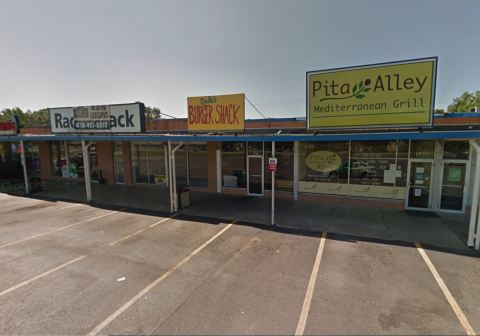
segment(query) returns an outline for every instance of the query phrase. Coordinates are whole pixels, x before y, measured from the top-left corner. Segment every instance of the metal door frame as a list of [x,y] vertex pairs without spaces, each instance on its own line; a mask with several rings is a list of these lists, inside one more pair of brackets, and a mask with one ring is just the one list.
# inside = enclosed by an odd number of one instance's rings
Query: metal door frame
[[[408,160],[407,174],[407,178],[405,198],[405,208],[410,210],[427,211],[432,211],[432,193],[434,181],[433,180],[435,166],[434,159],[417,159],[419,158],[412,159],[412,158]],[[412,207],[408,206],[410,195],[410,186],[411,164],[416,162],[425,163],[431,163],[430,179],[429,190],[429,194],[428,207],[426,208]]]
[[[443,212],[456,213],[461,213],[461,214],[465,213],[467,197],[468,197],[468,184],[470,172],[470,164],[471,166],[470,160],[448,159],[442,159],[440,175],[439,198],[438,210]],[[463,189],[462,210],[442,209],[441,206],[441,201],[443,184],[444,168],[445,163],[457,163],[465,165],[465,179]]]
[[[252,196],[263,196],[264,194],[264,159],[263,155],[247,155],[247,195]],[[261,194],[253,193],[250,192],[250,158],[259,159],[261,159],[261,180],[262,190]]]

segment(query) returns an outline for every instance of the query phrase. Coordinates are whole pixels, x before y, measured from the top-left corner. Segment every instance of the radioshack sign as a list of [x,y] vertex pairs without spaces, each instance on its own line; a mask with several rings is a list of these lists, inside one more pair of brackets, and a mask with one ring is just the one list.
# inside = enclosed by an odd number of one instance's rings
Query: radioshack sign
[[70,107],[60,108],[49,108],[50,118],[52,133],[97,133],[101,132],[110,133],[140,133],[145,132],[145,108],[143,103],[133,103],[131,104],[97,105],[93,106]]

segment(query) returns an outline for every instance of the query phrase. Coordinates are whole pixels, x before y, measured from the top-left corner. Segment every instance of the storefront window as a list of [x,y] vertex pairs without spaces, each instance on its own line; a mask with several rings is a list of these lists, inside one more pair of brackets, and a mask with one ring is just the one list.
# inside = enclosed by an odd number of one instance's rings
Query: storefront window
[[69,177],[67,166],[67,163],[65,151],[65,144],[62,142],[50,142],[50,148],[52,164],[52,175],[62,177]]
[[300,181],[313,182],[348,183],[348,171],[349,143],[347,142],[308,142],[304,143],[300,143],[299,154],[299,177]]
[[446,141],[445,143],[444,141],[443,152],[443,159],[468,160],[469,159],[469,155],[470,147],[468,142],[466,141]]
[[131,150],[133,171],[133,175],[134,183],[149,183],[148,164],[148,160],[147,147],[146,143],[141,143],[131,142]]
[[193,187],[208,187],[208,152],[206,143],[200,144],[190,144],[189,142],[188,147],[189,170],[190,172],[190,185]]
[[[84,178],[85,174],[84,170],[82,145],[78,142],[53,142],[50,144],[52,165],[52,175],[67,178]],[[90,167],[91,179],[97,182],[100,176],[97,163],[96,147],[93,142],[88,149],[90,161]]]
[[396,181],[397,171],[396,161],[397,145],[397,141],[367,141],[363,142],[352,142],[350,170],[350,184],[357,184],[394,186]]
[[412,140],[411,143],[410,158],[427,159],[432,159],[434,158],[435,146],[435,141],[433,140]]
[[[275,156],[277,159],[277,171],[275,174],[275,189],[282,191],[293,191],[293,178],[294,156],[294,146],[293,142],[276,142],[275,145]],[[267,165],[268,163],[268,157],[267,159]]]
[[246,188],[246,148],[245,143],[235,142],[222,142],[222,185],[225,187],[233,187]]
[[120,184],[125,182],[124,177],[124,166],[123,147],[123,143],[121,142],[115,142],[114,145],[114,154],[113,152],[114,160],[114,167],[115,179],[115,183],[120,183]]
[[185,186],[188,184],[187,177],[187,149],[185,144],[184,146],[180,147],[175,153],[175,160],[176,180],[178,185],[181,186]]
[[37,145],[30,143],[25,143],[26,149],[25,147],[26,159],[27,167],[27,171],[30,176],[39,176],[40,174],[40,167],[39,150],[38,145]]
[[166,185],[167,176],[165,168],[165,143],[147,143],[148,159],[148,165],[149,173],[148,171],[149,181],[150,184],[155,184]]
[[70,161],[70,177],[75,178],[84,178],[84,170],[83,161],[82,146],[81,144],[73,143],[69,143],[67,144],[68,148],[68,154]]

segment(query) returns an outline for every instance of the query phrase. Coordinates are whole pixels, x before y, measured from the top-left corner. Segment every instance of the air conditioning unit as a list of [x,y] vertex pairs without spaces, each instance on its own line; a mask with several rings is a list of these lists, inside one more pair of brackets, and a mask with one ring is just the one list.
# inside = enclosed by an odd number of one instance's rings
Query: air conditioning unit
[[469,112],[479,112],[478,107],[476,106],[471,108],[470,108]]

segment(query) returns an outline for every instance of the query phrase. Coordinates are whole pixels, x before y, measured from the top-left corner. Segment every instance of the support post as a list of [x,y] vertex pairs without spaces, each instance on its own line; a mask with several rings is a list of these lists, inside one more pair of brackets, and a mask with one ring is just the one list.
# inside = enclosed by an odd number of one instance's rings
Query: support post
[[186,162],[187,180],[187,186],[190,187],[190,169],[189,164],[190,166],[189,150],[189,146],[190,145],[186,144],[185,149],[186,158]]
[[27,165],[26,161],[25,148],[23,140],[20,141],[21,151],[21,161],[23,169],[24,180],[25,186],[25,193],[28,194],[29,194],[30,190],[28,180]]
[[170,181],[169,164],[168,160],[169,154],[169,148],[167,144],[164,144],[164,157],[166,181],[166,186],[168,186],[170,185]]
[[[72,177],[71,172],[70,156],[69,149],[67,141],[64,141],[63,145],[64,145],[65,156],[67,169],[67,178],[71,178]],[[62,178],[63,176],[63,171],[62,173]]]
[[83,155],[84,173],[84,179],[85,183],[86,193],[87,202],[90,202],[92,199],[91,180],[90,171],[90,160],[89,156],[88,149],[91,144],[91,143],[86,144],[85,140],[82,140],[82,151]]
[[474,246],[477,251],[480,247],[480,240],[479,233],[480,233],[478,209],[479,202],[480,184],[480,145],[474,140],[470,140],[470,143],[475,152],[476,156],[475,168],[474,173],[473,194],[469,226],[468,243],[467,241],[468,246]]
[[[275,225],[275,172],[276,171],[272,170],[271,175],[272,184],[271,189],[271,225]],[[272,157],[275,157],[275,143],[273,140],[271,145],[272,149]]]
[[175,156],[175,152],[183,145],[183,141],[179,141],[181,142],[173,149],[171,149],[171,142],[169,142],[170,152],[171,153],[170,158],[171,180],[171,187],[172,193],[171,198],[172,202],[171,212],[175,212],[178,211],[177,189],[176,185]]
[[298,200],[299,184],[299,142],[295,140],[294,145],[294,158],[293,179],[293,194],[294,200]]
[[222,158],[221,153],[222,155],[221,149],[216,149],[216,183],[217,181],[216,189],[217,193],[221,193],[222,191]]
[[167,144],[168,150],[168,158],[169,162],[168,167],[168,180],[170,200],[170,212],[173,213],[174,211],[174,202],[173,191],[172,174],[171,155],[171,141],[168,141],[168,146]]

